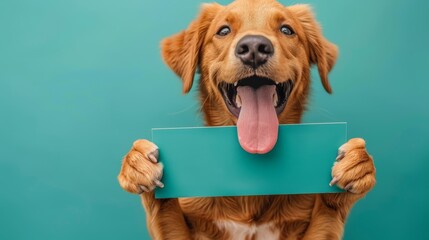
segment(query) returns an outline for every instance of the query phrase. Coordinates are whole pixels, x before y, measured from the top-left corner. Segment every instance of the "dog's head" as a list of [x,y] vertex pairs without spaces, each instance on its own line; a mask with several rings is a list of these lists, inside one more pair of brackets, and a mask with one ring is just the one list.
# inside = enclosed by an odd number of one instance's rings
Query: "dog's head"
[[278,123],[299,122],[306,102],[310,81],[310,65],[316,64],[325,90],[331,94],[331,88],[327,76],[334,64],[337,56],[337,47],[324,38],[309,6],[305,5],[297,5],[286,7],[273,0],[237,0],[229,5],[209,4],[203,5],[200,15],[190,25],[187,29],[162,41],[162,54],[165,62],[183,81],[183,92],[188,93],[192,86],[195,73],[199,68],[201,74],[200,85],[201,101],[207,124],[212,125],[226,125],[237,124],[240,143],[245,150],[252,153],[265,153],[271,150],[277,141]]

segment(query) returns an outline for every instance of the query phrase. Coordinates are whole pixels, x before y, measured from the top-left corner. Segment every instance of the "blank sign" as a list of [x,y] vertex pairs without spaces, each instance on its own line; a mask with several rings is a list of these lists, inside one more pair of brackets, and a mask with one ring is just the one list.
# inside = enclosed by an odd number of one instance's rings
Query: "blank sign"
[[321,124],[302,124],[280,125],[279,130],[279,137],[275,147],[272,151],[264,155],[250,154],[244,151],[238,143],[237,127],[209,127],[152,129],[152,141],[159,146],[160,160],[164,165],[164,175],[162,180],[166,186],[162,189],[156,189],[156,198],[197,197],[236,196],[290,194],[331,193],[343,191],[335,187],[330,187],[329,183],[331,179],[331,168],[335,160],[339,146],[346,142],[347,136],[347,123],[323,123]]

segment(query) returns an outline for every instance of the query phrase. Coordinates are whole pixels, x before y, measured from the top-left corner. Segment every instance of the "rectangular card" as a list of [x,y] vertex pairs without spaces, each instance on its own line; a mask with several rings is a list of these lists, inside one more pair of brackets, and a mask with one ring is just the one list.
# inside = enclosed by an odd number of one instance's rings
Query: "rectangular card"
[[156,198],[236,196],[261,195],[294,194],[327,193],[341,192],[340,188],[328,186],[331,179],[331,168],[336,158],[338,149],[347,139],[347,123],[321,123],[319,124],[291,124],[279,126],[279,136],[275,148],[269,153],[262,155],[249,154],[243,150],[239,144],[237,136],[237,128],[233,126],[223,127],[169,128],[159,129],[152,129],[152,140],[159,148],[160,155],[159,159],[164,165],[164,173],[162,181],[166,186],[162,189],[157,189],[155,193]]

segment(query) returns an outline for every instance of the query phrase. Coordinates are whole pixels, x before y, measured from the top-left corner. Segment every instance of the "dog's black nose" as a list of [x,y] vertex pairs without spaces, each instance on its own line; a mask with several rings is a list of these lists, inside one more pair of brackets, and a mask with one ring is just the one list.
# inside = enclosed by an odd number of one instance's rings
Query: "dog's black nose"
[[243,63],[252,67],[256,69],[258,67],[266,63],[268,59],[272,56],[274,52],[274,48],[270,40],[263,36],[259,35],[248,35],[241,38],[237,44],[235,51],[235,54]]

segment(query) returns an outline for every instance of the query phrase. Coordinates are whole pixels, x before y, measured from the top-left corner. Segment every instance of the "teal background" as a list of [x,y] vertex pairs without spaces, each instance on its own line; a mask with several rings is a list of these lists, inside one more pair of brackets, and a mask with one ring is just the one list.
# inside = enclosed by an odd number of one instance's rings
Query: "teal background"
[[[182,29],[195,17],[200,2],[190,0],[176,1],[47,0],[43,1],[21,0],[1,0],[0,8],[0,239],[147,239],[143,211],[138,197],[121,191],[116,179],[122,158],[136,138],[150,138],[150,127],[167,127],[198,126],[202,124],[194,91],[188,96],[182,96],[180,81],[162,65],[159,55],[159,40]],[[426,237],[429,189],[427,174],[429,167],[428,141],[429,129],[428,95],[429,83],[427,75],[429,34],[427,30],[429,2],[400,0],[322,1],[305,1],[313,5],[326,36],[340,47],[340,57],[330,77],[334,92],[332,96],[324,93],[316,73],[313,74],[312,96],[304,122],[345,121],[349,123],[349,137],[365,137],[376,164],[378,181],[375,189],[355,206],[346,225],[345,239],[422,239]]]

